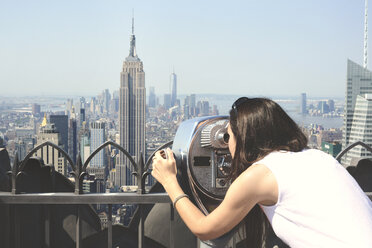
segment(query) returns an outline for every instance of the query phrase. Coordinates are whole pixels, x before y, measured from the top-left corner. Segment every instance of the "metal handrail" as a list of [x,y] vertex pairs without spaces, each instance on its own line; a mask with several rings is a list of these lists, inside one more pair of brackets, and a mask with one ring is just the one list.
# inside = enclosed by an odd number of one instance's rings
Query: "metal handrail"
[[340,159],[350,150],[355,147],[359,145],[363,147],[368,150],[368,151],[372,153],[372,148],[368,145],[361,141],[356,141],[358,142],[353,143],[348,146],[342,151],[337,155],[335,159],[340,162]]
[[[82,247],[82,237],[81,232],[82,224],[80,219],[81,211],[81,205],[88,204],[108,204],[109,209],[109,213],[112,213],[112,204],[133,203],[137,203],[140,214],[142,212],[143,204],[166,203],[171,203],[167,193],[146,193],[145,188],[145,182],[146,178],[150,173],[149,169],[151,161],[150,159],[145,163],[142,152],[140,155],[137,164],[129,152],[115,142],[108,141],[100,146],[89,156],[87,160],[83,164],[79,154],[75,165],[70,157],[63,149],[52,143],[47,141],[37,146],[28,153],[23,161],[19,162],[17,153],[13,163],[12,170],[8,172],[12,182],[12,188],[11,192],[0,192],[0,204],[40,204],[44,205],[63,204],[70,204],[77,205],[78,211],[76,226],[76,248]],[[17,180],[21,174],[24,174],[23,170],[26,163],[36,152],[46,146],[58,150],[68,161],[73,169],[71,173],[75,178],[75,193],[50,193],[28,194],[20,194],[17,189]],[[88,164],[94,156],[108,145],[112,145],[121,151],[129,160],[134,168],[133,174],[137,177],[137,193],[112,193],[90,194],[83,194],[82,186],[84,178],[89,174],[86,171]],[[144,244],[144,221],[142,213],[140,216],[138,232],[138,247],[142,248]],[[110,215],[108,219],[108,247],[112,246],[112,219]],[[20,235],[17,228],[15,235],[15,248],[20,247],[19,239]],[[46,230],[45,243],[50,243],[49,230]],[[159,147],[156,151],[172,145],[172,141]],[[171,224],[174,219],[171,214],[170,218]],[[48,224],[51,215],[47,214]],[[173,211],[172,203],[170,204],[171,212]],[[171,248],[175,245],[171,242]],[[172,242],[172,237],[169,238]]]
[[[86,204],[108,204],[109,208],[109,214],[112,213],[112,204],[122,204],[123,202],[131,204],[138,204],[139,208],[144,204],[168,203],[173,211],[170,198],[168,197],[167,193],[146,193],[141,191],[141,192],[101,193],[88,194],[70,193],[28,193],[0,192],[0,205],[10,204],[11,205],[45,205],[46,209],[50,205],[62,204],[76,205],[80,210],[80,206]],[[78,213],[76,233],[76,247],[82,247],[81,232],[81,223]],[[146,165],[140,162],[140,166],[135,168],[139,169],[141,168],[147,171],[151,162],[151,158],[156,151],[172,145],[172,142],[168,142],[157,149],[149,158],[146,162]],[[362,142],[356,142],[348,147],[338,155],[336,159],[340,159],[347,151],[358,145],[372,149]],[[108,217],[108,247],[112,247],[112,218]],[[139,247],[143,247],[144,243],[143,220],[140,225],[142,225],[138,233]],[[108,145],[119,146],[112,142],[107,142],[99,147],[101,149]],[[50,241],[50,233],[47,229],[45,235],[48,244]],[[84,166],[80,165],[75,167],[76,170],[83,169],[80,172],[85,170]],[[174,247],[173,235],[170,235],[171,247]],[[366,194],[372,201],[372,192],[366,192]],[[171,210],[170,222],[172,223],[174,219]],[[43,144],[37,147],[49,145],[54,146],[50,144]],[[18,165],[18,161],[16,159],[14,165]],[[20,173],[19,169],[22,169],[17,167],[17,173]],[[14,244],[19,247],[19,243],[17,242]],[[21,224],[16,221],[16,225]],[[19,234],[14,235],[19,238]],[[141,214],[140,218],[145,217]],[[96,150],[95,155],[99,152]],[[35,150],[32,151],[34,154]]]
[[10,192],[0,192],[0,204],[28,204],[35,205],[33,204],[63,205],[96,204],[124,204],[122,203],[144,204],[167,203],[172,203],[167,193],[151,193],[139,195],[139,194],[133,192],[125,193],[102,193],[84,194],[78,195],[74,193],[33,193],[17,194],[15,195]]

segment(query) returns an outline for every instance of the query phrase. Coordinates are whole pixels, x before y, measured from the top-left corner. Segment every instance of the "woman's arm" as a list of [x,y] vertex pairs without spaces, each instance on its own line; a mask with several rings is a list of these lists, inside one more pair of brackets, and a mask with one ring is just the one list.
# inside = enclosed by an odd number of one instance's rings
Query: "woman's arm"
[[[275,180],[273,185],[271,170],[261,165],[254,165],[240,175],[229,188],[223,201],[213,212],[206,216],[186,197],[180,199],[175,206],[182,219],[191,231],[202,240],[208,240],[216,238],[227,232],[237,225],[256,204],[260,202],[270,202],[273,200],[272,193],[277,188]],[[176,197],[184,193],[178,183],[176,177],[176,166],[172,151],[167,149],[168,159],[163,159],[158,152],[154,158],[152,174],[163,186],[173,202]]]

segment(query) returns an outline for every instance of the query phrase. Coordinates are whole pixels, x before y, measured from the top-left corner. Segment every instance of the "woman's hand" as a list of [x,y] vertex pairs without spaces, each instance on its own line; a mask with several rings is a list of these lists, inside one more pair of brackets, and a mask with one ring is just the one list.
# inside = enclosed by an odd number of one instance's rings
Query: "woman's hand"
[[155,177],[157,180],[159,182],[164,186],[169,183],[176,179],[177,172],[176,163],[172,152],[171,149],[167,148],[166,151],[167,155],[166,157],[168,158],[163,158],[161,154],[161,151],[156,152],[153,158],[152,168],[153,166],[153,168],[151,173],[153,177]]

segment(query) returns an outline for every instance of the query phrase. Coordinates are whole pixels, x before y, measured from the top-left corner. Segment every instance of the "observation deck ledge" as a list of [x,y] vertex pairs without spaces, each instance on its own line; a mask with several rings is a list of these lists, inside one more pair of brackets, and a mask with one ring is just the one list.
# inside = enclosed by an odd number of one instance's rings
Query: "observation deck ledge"
[[157,193],[139,194],[134,192],[122,193],[98,193],[86,194],[64,193],[37,193],[13,194],[9,192],[0,192],[0,204],[69,204],[122,204],[126,203],[131,204],[143,204],[166,203],[172,203],[167,193]]
[[[144,204],[167,203],[172,203],[167,193],[159,193],[139,194],[134,192],[124,193],[100,193],[86,194],[64,193],[37,193],[13,194],[9,192],[0,192],[0,204],[71,204],[78,204],[76,205],[85,204],[121,204],[125,203],[132,204]],[[365,192],[368,197],[372,200],[372,192]]]

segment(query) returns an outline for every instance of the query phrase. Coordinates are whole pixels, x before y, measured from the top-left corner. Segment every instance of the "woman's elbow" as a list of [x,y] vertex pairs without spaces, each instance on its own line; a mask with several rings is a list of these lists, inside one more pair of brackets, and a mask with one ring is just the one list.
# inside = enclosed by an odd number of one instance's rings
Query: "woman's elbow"
[[206,219],[206,218],[202,219],[201,219],[197,225],[194,225],[192,229],[190,229],[196,237],[197,236],[200,240],[204,241],[207,240],[211,240],[219,237],[223,235],[226,231],[212,224],[207,222]]
[[193,233],[202,241],[204,241],[213,239],[213,236],[208,233]]
[[196,236],[201,240],[203,241],[210,240],[217,238],[223,234],[220,235],[213,230],[209,230],[205,229],[203,230],[198,230],[194,232],[193,232],[195,236]]

